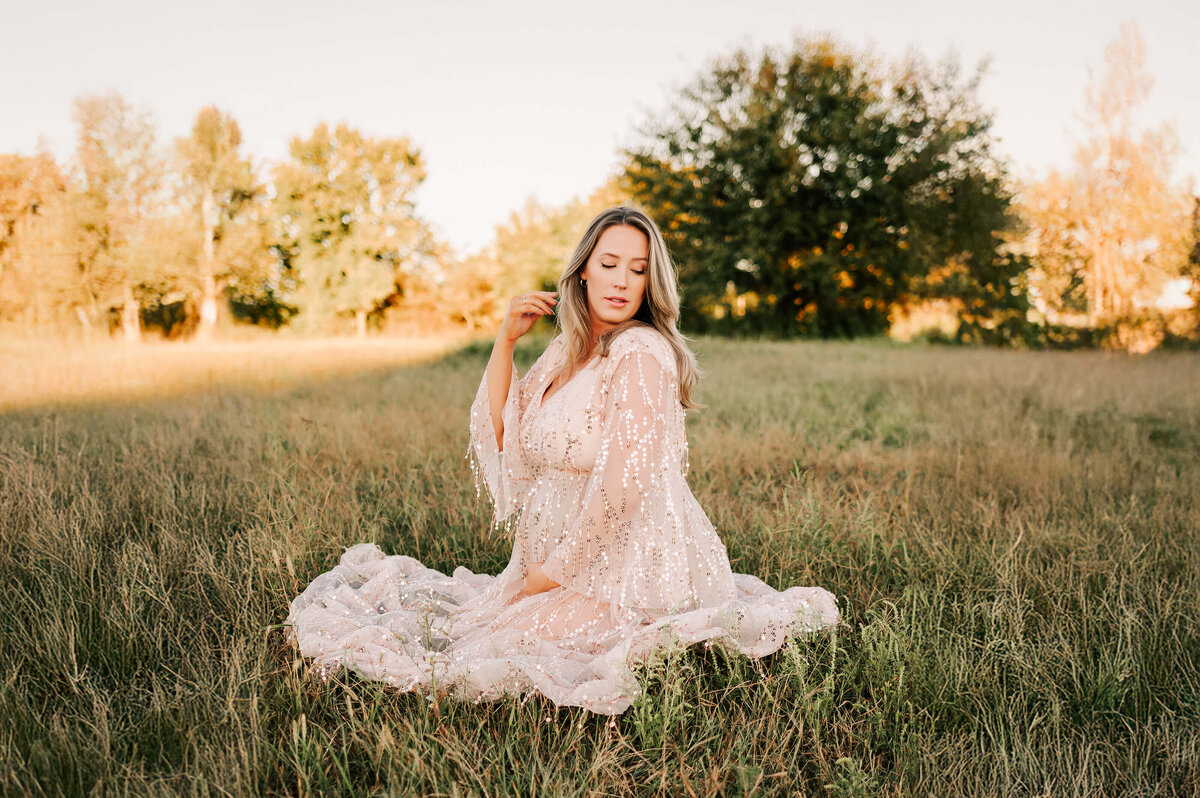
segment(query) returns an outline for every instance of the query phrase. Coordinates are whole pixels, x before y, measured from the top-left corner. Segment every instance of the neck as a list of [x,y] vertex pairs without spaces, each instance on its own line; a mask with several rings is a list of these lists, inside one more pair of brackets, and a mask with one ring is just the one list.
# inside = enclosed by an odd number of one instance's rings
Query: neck
[[599,337],[605,333],[615,328],[616,325],[602,322],[597,322],[592,324],[590,334],[590,343],[593,349]]

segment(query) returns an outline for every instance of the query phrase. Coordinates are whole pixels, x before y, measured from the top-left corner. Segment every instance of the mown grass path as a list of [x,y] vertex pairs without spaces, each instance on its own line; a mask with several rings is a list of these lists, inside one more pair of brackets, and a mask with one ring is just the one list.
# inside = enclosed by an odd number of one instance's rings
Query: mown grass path
[[[615,721],[529,699],[477,705],[399,694],[348,675],[331,685],[312,680],[279,629],[291,598],[351,544],[368,540],[447,572],[459,564],[494,574],[507,562],[508,543],[492,534],[465,460],[466,414],[488,354],[483,345],[399,367],[378,359],[366,369],[324,380],[240,384],[90,404],[25,406],[0,416],[0,786],[6,794],[480,794],[1185,795],[1200,792],[1200,362],[1188,354],[1029,353],[897,346],[885,343],[779,343],[699,340],[704,410],[690,417],[691,485],[727,544],[735,567],[776,585],[819,584],[837,593],[846,623],[757,662],[705,648],[665,656],[644,668],[647,694]],[[544,339],[518,351],[523,369]],[[103,373],[103,358],[78,365]]]

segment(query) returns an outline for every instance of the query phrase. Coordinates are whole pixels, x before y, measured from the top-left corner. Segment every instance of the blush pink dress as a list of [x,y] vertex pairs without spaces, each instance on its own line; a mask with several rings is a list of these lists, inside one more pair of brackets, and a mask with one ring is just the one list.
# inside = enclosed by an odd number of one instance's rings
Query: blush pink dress
[[[448,577],[405,555],[387,555],[372,543],[349,547],[335,568],[317,577],[292,603],[288,621],[296,645],[322,671],[345,668],[404,690],[440,690],[476,702],[536,691],[558,706],[576,706],[604,714],[620,714],[642,690],[630,666],[658,647],[712,641],[757,658],[780,649],[787,637],[838,623],[835,596],[820,587],[792,587],[779,592],[752,575],[732,573],[725,547],[687,485],[687,445],[674,352],[660,333],[646,326],[619,333],[605,358],[595,358],[547,398],[552,371],[564,356],[563,337],[554,339],[523,379],[514,369],[504,411],[503,449],[496,445],[485,373],[471,409],[469,457],[478,483],[493,498],[496,523],[511,531],[514,547],[507,567],[497,576],[476,574],[460,566]],[[531,596],[522,591],[529,563],[538,563],[560,587]]]

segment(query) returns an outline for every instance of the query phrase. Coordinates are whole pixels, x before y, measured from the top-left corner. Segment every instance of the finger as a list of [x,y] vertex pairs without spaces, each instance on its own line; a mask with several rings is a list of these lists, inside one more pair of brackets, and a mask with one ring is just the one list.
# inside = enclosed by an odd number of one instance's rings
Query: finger
[[[551,302],[539,296],[531,294],[514,298],[514,303],[511,312],[521,315],[547,315],[553,313]],[[546,292],[537,292],[540,294]]]
[[553,304],[557,304],[558,300],[554,296],[554,292],[545,292],[539,291],[521,295],[514,298],[514,308],[519,308],[524,312],[526,308],[530,307],[535,300],[539,300]]
[[534,297],[529,300],[529,304],[535,311],[543,314],[543,315],[552,313],[553,310],[549,303],[540,298]]

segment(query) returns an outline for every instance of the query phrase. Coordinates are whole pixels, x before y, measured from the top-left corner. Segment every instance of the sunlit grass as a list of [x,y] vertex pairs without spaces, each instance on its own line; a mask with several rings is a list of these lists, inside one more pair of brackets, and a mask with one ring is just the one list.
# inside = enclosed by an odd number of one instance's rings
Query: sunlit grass
[[[897,346],[889,343],[770,343],[700,340],[704,410],[690,418],[691,485],[728,545],[734,566],[778,586],[817,583],[838,595],[846,623],[757,662],[711,649],[668,653],[642,670],[648,692],[616,722],[535,700],[476,705],[399,694],[347,675],[331,685],[313,681],[278,629],[291,598],[351,544],[369,540],[447,572],[459,564],[495,574],[507,559],[508,543],[491,532],[465,462],[465,417],[488,354],[486,344],[401,366],[343,352],[336,381],[243,351],[213,372],[254,379],[188,383],[155,400],[152,378],[138,400],[31,405],[0,415],[0,575],[7,599],[0,627],[0,784],[8,794],[116,791],[140,794],[634,794],[1031,795],[1196,794],[1200,780],[1200,364],[1194,356],[1033,353]],[[272,367],[287,375],[268,395],[258,391]],[[538,342],[518,351],[527,366]]]
[[50,404],[74,404],[113,400],[161,398],[233,386],[262,391],[279,390],[302,382],[427,361],[443,355],[463,342],[464,337],[444,334],[420,337],[355,339],[349,338],[312,339],[265,337],[250,341],[173,342],[151,339],[133,346],[116,341],[44,341],[0,339],[0,411]]

